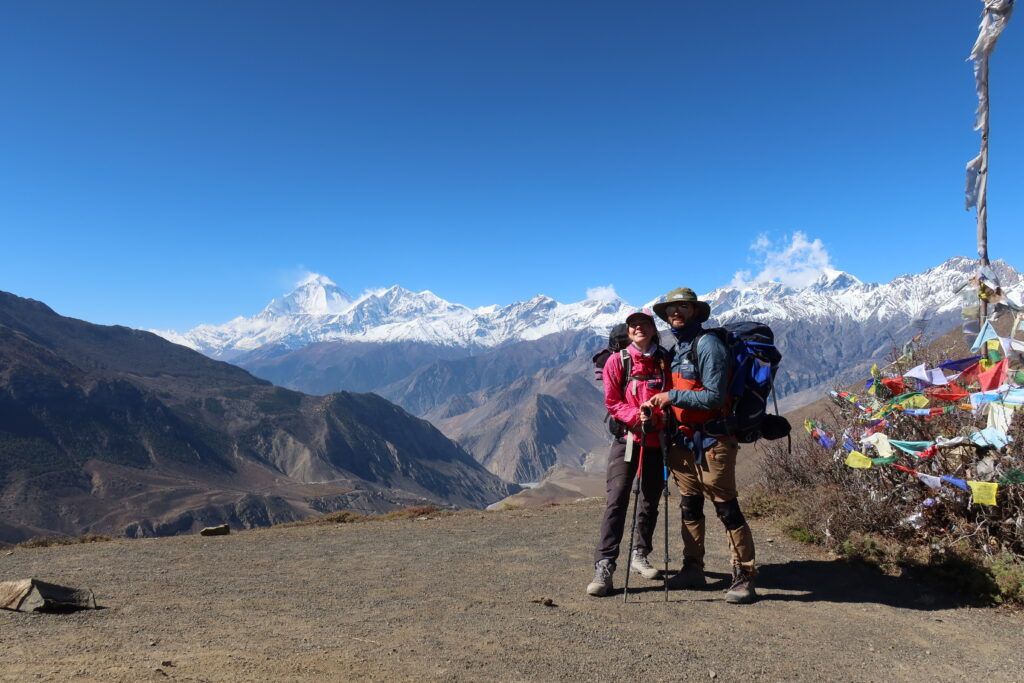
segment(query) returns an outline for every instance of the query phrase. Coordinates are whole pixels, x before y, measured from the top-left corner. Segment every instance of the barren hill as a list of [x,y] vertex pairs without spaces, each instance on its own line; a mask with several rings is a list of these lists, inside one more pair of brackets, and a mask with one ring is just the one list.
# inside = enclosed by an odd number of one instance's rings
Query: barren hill
[[424,501],[461,506],[483,506],[519,489],[496,478],[429,424],[375,395],[343,393],[314,397],[276,387],[229,364],[213,360],[149,333],[122,327],[100,326],[58,315],[43,304],[0,291],[0,540],[16,541],[30,536],[98,532],[139,536],[174,534],[226,522],[238,527],[260,526],[341,508],[377,511]]

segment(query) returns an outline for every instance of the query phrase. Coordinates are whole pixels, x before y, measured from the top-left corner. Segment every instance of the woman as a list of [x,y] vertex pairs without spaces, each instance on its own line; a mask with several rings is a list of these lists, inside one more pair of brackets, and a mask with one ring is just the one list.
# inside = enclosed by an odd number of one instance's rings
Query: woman
[[658,515],[658,501],[663,489],[663,462],[658,435],[661,425],[661,414],[641,411],[641,406],[652,397],[670,388],[669,356],[658,344],[658,335],[653,316],[644,310],[629,314],[626,321],[630,344],[621,352],[612,354],[606,362],[603,372],[606,407],[611,418],[618,427],[609,455],[607,471],[607,502],[601,525],[599,542],[595,554],[595,573],[593,581],[586,588],[590,596],[607,596],[613,589],[612,581],[624,529],[632,482],[637,472],[641,446],[643,450],[642,484],[638,509],[638,541],[631,551],[630,566],[636,572],[649,579],[659,578],[660,572],[646,559],[652,548],[652,538]]

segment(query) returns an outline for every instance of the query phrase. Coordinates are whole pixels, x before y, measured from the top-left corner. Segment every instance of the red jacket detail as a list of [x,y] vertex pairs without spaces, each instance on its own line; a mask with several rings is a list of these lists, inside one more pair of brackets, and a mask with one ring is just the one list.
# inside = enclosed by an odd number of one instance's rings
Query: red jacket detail
[[[639,406],[655,395],[672,388],[671,376],[667,354],[662,352],[645,357],[633,343],[626,347],[632,362],[631,376],[651,378],[646,380],[634,379],[624,383],[622,361],[619,353],[612,354],[606,362],[603,371],[603,381],[605,393],[605,405],[610,415],[622,423],[639,438],[641,434]],[[662,415],[655,410],[654,419],[654,429],[646,435],[645,447],[659,447],[658,433],[662,425]]]

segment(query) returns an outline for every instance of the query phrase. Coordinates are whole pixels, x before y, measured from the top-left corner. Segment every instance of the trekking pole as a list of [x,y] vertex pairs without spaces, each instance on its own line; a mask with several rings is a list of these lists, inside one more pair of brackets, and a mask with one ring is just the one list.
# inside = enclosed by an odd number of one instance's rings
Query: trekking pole
[[627,602],[629,585],[633,553],[633,547],[638,515],[638,500],[641,488],[643,468],[644,444],[645,438],[642,436],[639,453],[636,473],[634,477],[634,491],[633,514],[628,550],[626,574],[624,585],[624,594],[623,603]]
[[663,580],[665,601],[668,602],[668,594],[669,542],[668,522],[669,518],[669,473],[667,462],[669,443],[668,435],[669,423],[669,408],[665,407],[664,417],[662,427],[659,433],[659,444],[662,451],[664,488],[663,492],[664,504],[663,526],[664,530],[664,563]]

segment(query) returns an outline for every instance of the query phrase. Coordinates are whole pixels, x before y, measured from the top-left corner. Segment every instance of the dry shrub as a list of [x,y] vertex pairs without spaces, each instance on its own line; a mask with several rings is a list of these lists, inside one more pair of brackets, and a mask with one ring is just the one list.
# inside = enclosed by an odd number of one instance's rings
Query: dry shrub
[[17,547],[24,548],[36,548],[72,545],[88,543],[92,543],[107,542],[113,540],[110,536],[95,534],[86,534],[81,536],[71,537],[62,536],[48,537],[36,537],[17,544]]
[[452,512],[433,505],[421,505],[408,507],[377,515],[368,515],[344,510],[277,525],[281,527],[329,526],[340,524],[358,523],[379,520],[390,520],[413,519],[424,517],[438,517],[452,514]]
[[421,517],[435,517],[450,514],[450,512],[433,505],[423,505],[419,506],[412,506],[386,513],[379,518],[387,520],[404,519],[415,519]]
[[[866,428],[862,413],[849,403],[839,402],[816,422],[838,440],[835,448],[827,449],[805,434],[795,434],[792,453],[775,444],[767,444],[760,483],[755,487],[751,508],[757,512],[779,516],[790,535],[801,540],[819,543],[845,556],[873,563],[890,572],[917,572],[952,579],[974,596],[993,601],[1024,604],[1024,485],[1000,485],[997,506],[974,505],[970,493],[944,484],[941,490],[932,490],[911,475],[884,465],[865,470],[846,467],[843,434],[849,434],[863,453],[859,438]],[[924,459],[903,455],[898,462],[926,474],[947,475],[966,480],[995,481],[1012,469],[1024,470],[1024,419],[1018,414],[1011,423],[1010,435],[1014,440],[1005,452],[968,446],[939,450],[935,457]],[[894,440],[933,441],[938,437],[968,436],[985,426],[985,418],[961,410],[927,418],[891,412],[883,432]],[[932,368],[945,359],[927,351],[893,363],[889,371],[898,375],[923,362]],[[879,395],[882,402],[892,395]]]

